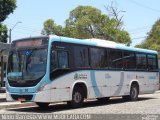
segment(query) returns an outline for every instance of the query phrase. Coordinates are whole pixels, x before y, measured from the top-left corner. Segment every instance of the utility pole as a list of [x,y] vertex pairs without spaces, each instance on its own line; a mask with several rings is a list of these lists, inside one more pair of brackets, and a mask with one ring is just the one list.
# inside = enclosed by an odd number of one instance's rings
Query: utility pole
[[9,43],[11,43],[11,35],[12,29],[9,29]]
[[9,43],[11,43],[12,36],[12,32],[13,30],[17,25],[18,24],[23,22],[16,22],[16,24],[10,29],[9,30]]
[[1,64],[1,87],[3,87],[3,83],[4,75],[4,64],[3,51],[7,49],[2,49],[0,52],[0,54],[1,58],[0,56]]
[[3,83],[4,75],[4,68],[3,55],[1,53],[1,87],[3,87]]

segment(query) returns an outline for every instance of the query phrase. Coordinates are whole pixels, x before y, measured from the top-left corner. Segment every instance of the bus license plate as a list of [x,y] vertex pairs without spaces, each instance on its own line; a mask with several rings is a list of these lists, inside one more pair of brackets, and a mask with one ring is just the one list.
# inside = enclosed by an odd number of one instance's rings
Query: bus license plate
[[25,98],[18,98],[18,101],[22,101],[22,102],[26,101]]

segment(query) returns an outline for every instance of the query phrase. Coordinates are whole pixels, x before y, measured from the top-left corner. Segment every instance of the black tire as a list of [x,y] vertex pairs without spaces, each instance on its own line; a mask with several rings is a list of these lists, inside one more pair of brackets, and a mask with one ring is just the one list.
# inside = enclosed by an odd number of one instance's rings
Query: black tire
[[138,100],[138,96],[139,92],[138,85],[134,84],[131,86],[130,95],[130,100],[133,101],[137,101]]
[[74,89],[72,95],[72,101],[68,101],[67,104],[73,108],[76,108],[84,106],[83,105],[84,97],[84,93],[81,87],[77,87],[75,88]]
[[97,98],[98,102],[103,103],[107,103],[105,102],[109,101],[110,97],[106,97],[102,98]]
[[36,103],[39,107],[41,109],[47,109],[49,107],[49,103],[45,103],[37,102]]

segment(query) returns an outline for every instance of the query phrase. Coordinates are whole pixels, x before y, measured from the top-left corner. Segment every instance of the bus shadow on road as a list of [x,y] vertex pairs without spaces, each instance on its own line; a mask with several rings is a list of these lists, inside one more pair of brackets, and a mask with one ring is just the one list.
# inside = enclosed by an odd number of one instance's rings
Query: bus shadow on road
[[[74,109],[69,106],[64,102],[63,103],[53,104],[52,104],[46,109],[41,109],[37,106],[36,105],[34,106],[30,106],[18,108],[9,108],[5,111],[17,112],[22,113],[22,114],[27,112],[28,113],[46,113],[61,112],[71,110],[72,110]],[[84,102],[84,104],[82,108],[85,108],[94,107],[108,105],[118,104],[131,102],[133,101],[126,101],[121,98],[111,98],[110,100],[105,102],[101,102],[97,100],[91,100]],[[138,101],[134,101],[136,102],[140,101],[144,101],[152,99],[156,99],[157,98],[147,97],[139,97]],[[80,108],[75,108],[78,109],[82,109]]]

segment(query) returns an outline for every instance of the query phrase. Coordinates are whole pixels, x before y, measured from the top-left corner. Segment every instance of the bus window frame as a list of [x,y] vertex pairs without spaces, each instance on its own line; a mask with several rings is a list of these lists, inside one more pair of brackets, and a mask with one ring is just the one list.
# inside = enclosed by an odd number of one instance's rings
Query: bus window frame
[[[65,70],[67,74],[69,70],[70,72],[70,68],[69,55],[69,50],[63,49],[58,49],[53,45],[51,48],[50,61],[50,80],[53,81],[55,79],[61,75],[59,75],[54,77],[54,75],[52,78],[52,74],[53,74],[58,71],[64,71],[65,73]],[[59,62],[58,51],[62,51],[67,52],[67,57],[68,67],[66,68],[59,68]],[[51,68],[52,60],[51,61],[52,55],[52,51],[56,51],[57,56],[56,60],[57,58],[57,61],[58,67],[54,69]]]
[[[136,62],[136,71],[148,71],[148,63],[147,54],[149,53],[136,52],[135,51]],[[145,69],[139,69],[137,66],[138,66],[137,63],[137,54],[144,54],[146,59],[146,62]]]
[[[89,53],[89,62],[90,68],[96,70],[94,69],[99,70],[108,70],[109,68],[109,53],[108,55],[109,48],[100,47],[96,47],[92,46],[90,47],[88,47]],[[101,50],[102,49],[106,52],[107,58],[107,66],[102,68],[98,67],[100,68],[94,68],[91,64],[91,49],[97,49]]]
[[108,68],[111,70],[115,70],[120,71],[124,70],[124,66],[123,63],[124,65],[123,60],[122,58],[122,68],[114,68],[111,66],[110,57],[110,51],[115,50],[116,51],[120,51],[121,53],[121,59],[123,56],[123,50],[119,49],[108,48],[110,49],[106,52],[108,52]]
[[[157,54],[153,54],[144,52],[140,52],[129,50],[118,49],[102,47],[98,46],[93,46],[78,44],[74,43],[58,42],[54,42],[51,44],[53,48],[54,45],[54,49],[61,50],[66,50],[66,47],[68,52],[69,53],[73,55],[74,58],[74,51],[72,51],[74,48],[68,50],[67,46],[72,47],[74,47],[76,45],[80,47],[83,46],[81,47],[85,47],[87,48],[88,56],[88,62],[89,66],[87,67],[79,67],[75,66],[74,60],[70,59],[71,60],[68,60],[69,64],[70,65],[72,65],[68,67],[75,70],[82,70],[80,69],[91,70],[109,70],[124,71],[124,72],[127,71],[139,71],[152,72],[159,71],[157,70],[152,71],[148,70],[148,60],[147,55],[156,55],[156,63],[158,66],[157,62],[158,64],[157,60],[158,62],[157,58]],[[136,67],[133,69],[126,69],[124,65],[124,60],[122,60],[123,63],[122,68],[112,68],[110,67],[109,54],[110,50],[114,50],[122,52],[121,53],[121,59],[123,56],[125,51],[126,52],[130,52],[134,53],[135,61],[135,63]],[[92,48],[105,49],[105,50],[107,53],[107,62],[108,60],[107,65],[109,67],[101,68],[93,68],[91,65],[91,53],[90,48]],[[137,64],[136,54],[145,54],[146,58],[146,69],[137,69]],[[61,46],[61,43],[63,47],[64,45],[64,48],[56,48],[55,44],[56,45]],[[68,59],[70,58],[71,56],[68,54]],[[73,63],[70,63],[71,62]]]
[[124,64],[124,58],[123,61],[123,70],[126,71],[136,71],[137,69],[137,65],[136,56],[136,52],[133,51],[123,50],[122,57],[124,57],[124,53],[126,52],[135,54],[134,55],[135,63],[135,68],[131,69],[126,68]]
[[[90,53],[89,46],[77,44],[74,44],[72,51],[73,49],[73,55],[74,59],[73,64],[74,62],[74,67],[77,69],[90,69],[91,67],[90,61],[91,57],[90,59]],[[89,61],[86,62],[88,62],[88,66],[78,67],[75,62],[75,48],[74,47],[76,46],[81,47],[86,49],[85,53],[85,55],[87,51],[87,53],[86,57],[88,58],[85,58]],[[72,45],[73,45],[73,44],[72,43]],[[86,61],[87,60],[85,60],[85,61]]]
[[[159,72],[158,63],[158,55],[156,54],[147,54],[147,68],[149,72]],[[149,69],[148,64],[148,55],[154,55],[156,58],[156,69],[153,70]]]

